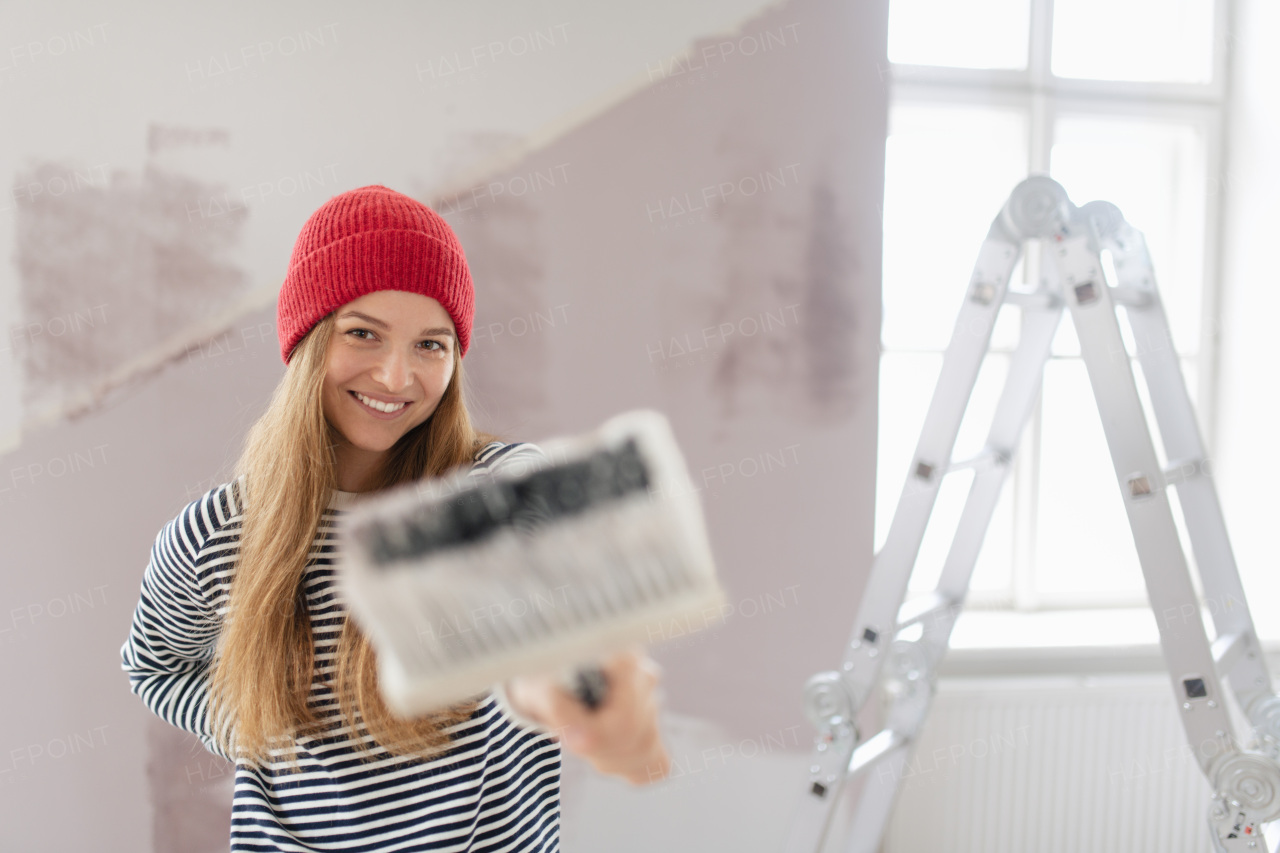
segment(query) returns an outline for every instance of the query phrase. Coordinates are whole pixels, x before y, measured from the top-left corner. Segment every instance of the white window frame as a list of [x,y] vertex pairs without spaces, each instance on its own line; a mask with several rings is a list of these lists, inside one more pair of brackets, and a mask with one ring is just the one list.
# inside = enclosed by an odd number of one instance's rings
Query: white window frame
[[[1197,125],[1205,142],[1206,175],[1223,187],[1228,65],[1227,35],[1232,21],[1232,0],[1214,0],[1213,80],[1206,84],[1140,82],[1059,78],[1051,73],[1053,0],[1027,0],[1030,5],[1028,67],[1020,70],[959,68],[890,63],[890,104],[952,105],[964,103],[1020,110],[1027,116],[1030,172],[1048,174],[1054,125],[1058,116],[1124,114]],[[1003,591],[972,591],[966,604],[969,609],[1033,612],[1106,608],[1147,608],[1146,596],[1110,595],[1072,599],[1045,600],[1035,591],[1033,566],[1039,468],[1042,400],[1038,400],[1009,477],[1014,503],[1011,586]],[[1219,336],[1215,327],[1221,292],[1221,193],[1206,189],[1200,340],[1195,356],[1197,377],[1196,404],[1202,433],[1211,457],[1214,449]],[[1027,258],[1025,276],[1034,281],[1034,258]],[[922,350],[886,348],[881,342],[881,354]]]

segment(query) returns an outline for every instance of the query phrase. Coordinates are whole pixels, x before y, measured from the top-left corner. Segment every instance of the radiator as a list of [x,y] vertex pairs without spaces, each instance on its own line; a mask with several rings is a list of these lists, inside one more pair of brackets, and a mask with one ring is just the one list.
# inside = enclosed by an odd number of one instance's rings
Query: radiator
[[1182,732],[1169,679],[1164,675],[1105,680],[1092,679],[943,681],[909,764],[897,780],[873,773],[867,784],[899,784],[898,797],[885,838],[883,853],[1181,853],[1204,853],[1211,850],[1206,816],[1210,792]]

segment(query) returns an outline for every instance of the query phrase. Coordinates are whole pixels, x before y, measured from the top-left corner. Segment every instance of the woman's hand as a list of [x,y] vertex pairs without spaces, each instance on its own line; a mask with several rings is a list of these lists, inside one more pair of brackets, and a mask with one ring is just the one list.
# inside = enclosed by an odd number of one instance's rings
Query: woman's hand
[[517,677],[506,685],[508,699],[516,711],[543,726],[559,739],[564,748],[588,760],[601,773],[621,776],[636,785],[646,784],[666,777],[670,768],[670,760],[659,734],[657,688],[660,672],[658,666],[639,648],[612,657],[601,666],[609,683],[605,702],[593,711],[581,704],[554,679],[546,676]]

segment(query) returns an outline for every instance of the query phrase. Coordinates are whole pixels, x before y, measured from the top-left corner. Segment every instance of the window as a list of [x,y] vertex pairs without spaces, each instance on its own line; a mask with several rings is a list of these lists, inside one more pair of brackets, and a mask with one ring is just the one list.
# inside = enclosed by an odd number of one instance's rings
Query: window
[[[1098,198],[1113,202],[1147,238],[1161,292],[1206,442],[1213,447],[1204,412],[1213,400],[1217,193],[1223,122],[1226,0],[891,0],[889,42],[892,81],[884,208],[884,279],[876,546],[884,542],[974,261],[987,229],[1013,187],[1030,173],[1047,173],[1061,183],[1077,206]],[[1144,584],[1099,419],[1069,317],[1064,315],[1042,389],[973,576],[967,607],[1032,611],[1147,606]],[[1003,308],[956,450],[957,458],[973,454],[983,441],[1018,333],[1018,310]],[[945,480],[912,582],[913,591],[933,587],[969,486],[960,473]],[[1033,281],[1037,257],[1030,251],[1014,273],[1013,284]]]

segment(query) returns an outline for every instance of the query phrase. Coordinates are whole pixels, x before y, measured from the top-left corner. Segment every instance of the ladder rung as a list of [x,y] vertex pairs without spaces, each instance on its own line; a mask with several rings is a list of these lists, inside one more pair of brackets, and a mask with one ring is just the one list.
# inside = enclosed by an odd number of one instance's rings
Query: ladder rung
[[1220,636],[1212,644],[1212,654],[1215,662],[1221,671],[1229,668],[1247,645],[1245,641],[1247,634],[1240,632]]
[[903,735],[891,729],[884,729],[871,738],[859,745],[852,754],[848,768],[848,775],[850,779],[891,754],[897,749],[905,745],[907,741]]
[[1006,292],[1005,302],[1025,310],[1045,310],[1055,308],[1062,302],[1055,292],[1044,289],[1032,291],[1020,291],[1010,290]]
[[1131,286],[1118,286],[1110,288],[1110,293],[1114,304],[1130,307],[1144,307],[1151,303],[1152,296],[1150,291]]
[[972,468],[976,470],[997,465],[1007,464],[1010,456],[997,450],[987,449],[970,458],[951,462],[947,470],[947,474]]
[[1166,484],[1173,485],[1186,482],[1199,476],[1203,473],[1207,460],[1201,459],[1187,459],[1183,460],[1173,460],[1162,470]]
[[944,612],[953,606],[953,601],[937,593],[932,593],[926,596],[904,603],[899,610],[897,625],[897,632],[910,626],[924,621],[928,618]]

